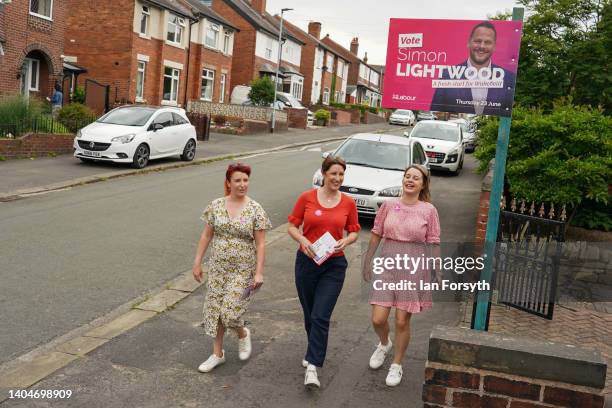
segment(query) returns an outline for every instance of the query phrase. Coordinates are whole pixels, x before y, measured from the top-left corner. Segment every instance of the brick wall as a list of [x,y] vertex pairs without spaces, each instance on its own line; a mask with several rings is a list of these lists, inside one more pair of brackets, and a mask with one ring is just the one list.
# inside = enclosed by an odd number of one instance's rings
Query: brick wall
[[204,68],[215,71],[213,94],[213,102],[217,103],[220,102],[221,90],[221,75],[225,73],[226,77],[224,103],[229,103],[231,91],[230,87],[232,66],[232,56],[226,55],[220,51],[211,49],[199,44],[192,43],[189,71],[189,79],[188,100],[199,100],[201,95],[201,75]]
[[73,145],[74,135],[40,134],[29,134],[16,139],[4,139],[0,140],[0,156],[6,159],[23,158],[47,156],[51,154],[64,154],[73,152]]
[[308,119],[308,109],[298,109],[288,108],[285,110],[287,113],[287,119],[288,127],[293,128],[307,129]]
[[494,158],[489,164],[487,172],[482,181],[480,201],[476,223],[475,242],[478,244],[484,244],[486,233],[486,228],[488,220],[488,213],[489,207],[491,186],[494,166]]
[[425,408],[447,408],[454,407],[477,408],[551,408],[556,407],[579,408],[603,408],[604,402],[602,391],[605,384],[606,365],[600,352],[562,345],[463,329],[437,326],[431,334],[422,395]]
[[382,123],[386,122],[386,119],[382,116],[377,115],[372,113],[368,111],[365,111],[363,117],[363,123],[367,124]]
[[52,95],[54,82],[61,79],[63,67],[60,56],[64,53],[64,38],[66,7],[66,0],[55,0],[53,3],[52,22],[29,14],[29,1],[13,1],[13,2],[4,6],[0,15],[0,20],[6,40],[3,46],[5,55],[0,57],[0,96],[20,93],[20,79],[18,75],[27,53],[36,52],[35,58],[41,58],[40,86],[39,95],[43,97]]

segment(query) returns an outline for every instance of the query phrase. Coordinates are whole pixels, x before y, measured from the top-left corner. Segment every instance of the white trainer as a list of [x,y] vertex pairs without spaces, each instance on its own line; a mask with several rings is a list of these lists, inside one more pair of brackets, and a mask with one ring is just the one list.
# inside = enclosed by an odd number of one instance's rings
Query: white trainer
[[245,327],[243,329],[246,333],[246,337],[238,339],[239,359],[243,361],[248,360],[251,354],[252,350],[250,330]]
[[205,373],[212,371],[214,368],[224,363],[225,363],[225,355],[224,350],[222,351],[223,355],[222,357],[218,357],[217,355],[213,353],[209,358],[198,367],[198,371]]
[[302,366],[303,368],[307,368],[309,364],[308,361],[307,362],[304,358],[302,361]]
[[388,339],[387,345],[383,345],[379,342],[376,349],[372,355],[370,359],[369,364],[370,368],[374,369],[378,369],[383,365],[385,360],[388,353],[392,347],[392,343],[390,339]]
[[315,366],[311,364],[308,364],[308,365],[305,372],[305,376],[304,385],[309,388],[319,388],[320,384]]
[[386,381],[386,385],[392,387],[396,386],[400,383],[402,378],[403,372],[402,366],[399,364],[391,364],[388,375],[387,374]]

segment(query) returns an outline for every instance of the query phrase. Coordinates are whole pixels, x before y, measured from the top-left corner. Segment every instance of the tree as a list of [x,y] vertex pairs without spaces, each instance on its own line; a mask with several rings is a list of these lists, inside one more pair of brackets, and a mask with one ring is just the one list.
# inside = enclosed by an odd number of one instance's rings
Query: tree
[[274,84],[272,80],[268,75],[258,79],[253,80],[250,85],[251,89],[249,92],[248,96],[254,105],[259,106],[269,106],[273,103],[274,99]]
[[611,80],[609,74],[612,44],[612,3],[608,0],[519,0],[527,9],[528,17],[524,24],[519,63],[519,70],[515,100],[519,104],[526,106],[537,106],[551,110],[554,101],[561,97],[570,97],[578,104],[604,107],[605,112],[609,114],[612,110],[610,99]]

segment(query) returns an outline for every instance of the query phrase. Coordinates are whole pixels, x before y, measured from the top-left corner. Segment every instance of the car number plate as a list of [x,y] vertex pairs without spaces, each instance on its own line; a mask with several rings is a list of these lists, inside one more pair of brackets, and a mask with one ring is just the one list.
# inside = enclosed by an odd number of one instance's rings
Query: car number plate
[[429,162],[432,163],[437,163],[439,162],[437,158],[429,158]]
[[101,157],[101,153],[99,152],[84,150],[83,151],[83,155],[93,157]]
[[366,200],[364,199],[354,199],[356,204],[356,205],[361,206],[366,206]]

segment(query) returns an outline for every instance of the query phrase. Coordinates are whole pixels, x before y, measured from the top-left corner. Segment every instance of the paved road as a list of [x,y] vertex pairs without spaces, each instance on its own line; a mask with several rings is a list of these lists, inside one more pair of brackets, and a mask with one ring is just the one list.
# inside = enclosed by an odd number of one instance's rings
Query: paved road
[[[115,180],[0,204],[0,229],[11,233],[0,236],[3,267],[1,273],[0,306],[2,310],[0,340],[0,363],[10,360],[98,317],[162,284],[190,267],[194,249],[201,227],[199,215],[203,207],[222,193],[222,177],[227,161],[201,166],[197,166]],[[266,154],[246,159],[254,168],[251,185],[251,195],[265,207],[275,225],[283,224],[296,196],[309,186],[313,171],[320,163],[320,151],[331,149],[332,145]],[[432,188],[445,230],[454,232],[451,240],[467,239],[472,235],[478,200],[479,177],[469,171],[476,165],[469,159],[464,173],[458,178],[443,176],[435,177]]]

